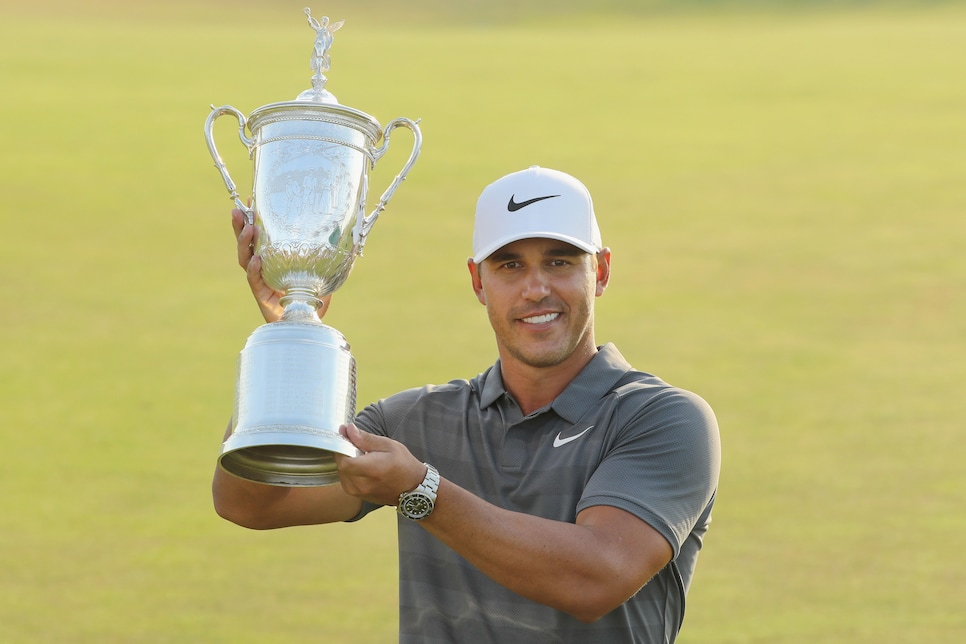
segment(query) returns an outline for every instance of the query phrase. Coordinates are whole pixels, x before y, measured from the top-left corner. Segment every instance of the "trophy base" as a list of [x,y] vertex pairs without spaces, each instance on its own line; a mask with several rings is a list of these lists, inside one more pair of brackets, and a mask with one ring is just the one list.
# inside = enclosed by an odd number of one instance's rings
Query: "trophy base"
[[303,487],[332,485],[339,481],[334,455],[358,456],[362,453],[341,435],[331,432],[321,432],[307,428],[276,427],[272,428],[254,428],[232,436],[224,443],[219,461],[222,468],[233,475],[256,482],[276,486]]
[[336,330],[320,323],[311,310],[313,319],[306,323],[285,320],[264,324],[253,332],[240,355],[232,431],[223,444],[219,461],[222,468],[233,475],[259,483],[280,486],[323,486],[337,483],[338,475],[334,455],[358,456],[362,453],[337,431],[339,427],[352,421],[355,413],[355,362],[343,335]]

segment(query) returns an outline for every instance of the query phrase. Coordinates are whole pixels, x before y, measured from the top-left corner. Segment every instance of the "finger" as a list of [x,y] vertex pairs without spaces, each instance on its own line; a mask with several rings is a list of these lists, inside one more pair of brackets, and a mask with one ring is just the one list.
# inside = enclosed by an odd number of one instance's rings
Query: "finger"
[[236,208],[231,211],[231,222],[236,240],[247,222],[247,219],[245,215],[241,210]]
[[374,434],[361,430],[352,423],[348,423],[345,427],[345,437],[354,445],[363,452],[367,454],[374,452],[392,452],[395,441],[387,437]]
[[262,285],[261,268],[261,257],[250,255],[247,264],[243,265],[246,270],[246,277],[253,291]]
[[238,234],[237,247],[238,261],[240,266],[247,269],[249,266],[254,255],[254,247],[255,227],[249,224],[244,224]]
[[356,447],[365,453],[373,450],[368,438],[377,438],[367,432],[360,431],[352,422],[340,427],[340,432]]

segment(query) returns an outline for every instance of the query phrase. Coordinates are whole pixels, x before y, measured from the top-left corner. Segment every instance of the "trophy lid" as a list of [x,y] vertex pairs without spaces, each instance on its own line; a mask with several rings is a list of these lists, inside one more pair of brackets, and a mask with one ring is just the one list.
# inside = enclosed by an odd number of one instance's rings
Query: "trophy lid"
[[282,120],[323,119],[352,127],[361,131],[373,142],[382,137],[382,128],[377,120],[365,112],[340,104],[335,96],[324,88],[328,78],[323,74],[330,68],[330,59],[329,52],[334,40],[333,34],[345,23],[344,19],[332,24],[325,15],[319,21],[311,16],[311,11],[307,6],[304,10],[310,26],[315,30],[316,34],[311,62],[311,67],[314,72],[311,88],[303,91],[293,100],[267,104],[253,111],[249,118],[249,126],[253,132],[266,123]]

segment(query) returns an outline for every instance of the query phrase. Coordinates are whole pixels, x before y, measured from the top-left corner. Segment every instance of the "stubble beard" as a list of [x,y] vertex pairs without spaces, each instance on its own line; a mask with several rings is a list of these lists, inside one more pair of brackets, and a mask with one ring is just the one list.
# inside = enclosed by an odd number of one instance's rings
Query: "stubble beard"
[[[510,356],[521,363],[533,368],[550,368],[561,364],[574,354],[588,333],[592,333],[593,319],[591,312],[582,306],[581,310],[576,312],[576,319],[587,320],[580,329],[566,328],[563,336],[553,343],[540,343],[548,346],[534,346],[534,344],[518,338],[509,330],[500,332],[499,327],[491,314],[491,323],[496,332],[498,345]],[[575,312],[571,310],[566,312],[568,319]],[[510,327],[516,324],[511,316]]]

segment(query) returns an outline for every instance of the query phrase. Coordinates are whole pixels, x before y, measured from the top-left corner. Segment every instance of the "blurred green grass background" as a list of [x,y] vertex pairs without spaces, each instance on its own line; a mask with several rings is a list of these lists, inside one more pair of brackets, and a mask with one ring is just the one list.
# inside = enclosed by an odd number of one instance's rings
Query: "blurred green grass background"
[[[378,224],[326,321],[345,333],[359,362],[361,404],[410,386],[475,375],[496,359],[492,336],[465,274],[474,201],[483,184],[533,163],[571,171],[592,189],[615,268],[610,289],[598,303],[598,341],[614,341],[636,366],[704,395],[718,412],[725,450],[717,513],[690,597],[682,642],[959,642],[966,638],[963,449],[966,316],[963,246],[966,227],[966,6],[957,2],[466,2],[340,2],[312,5],[314,15],[348,19],[333,47],[329,86],[342,102],[387,122],[398,115],[422,119],[423,155]],[[244,113],[309,87],[312,35],[298,2],[50,2],[27,5],[0,0],[0,219],[4,230],[0,379],[0,638],[5,642],[387,642],[396,639],[396,562],[393,515],[384,511],[359,524],[255,533],[224,523],[211,510],[208,483],[233,396],[235,357],[260,320],[235,259],[226,191],[208,156],[201,129],[210,104],[232,104]],[[219,145],[238,184],[249,185],[250,169],[232,126],[219,122]],[[409,143],[401,132],[375,172],[374,193],[404,162]]]

